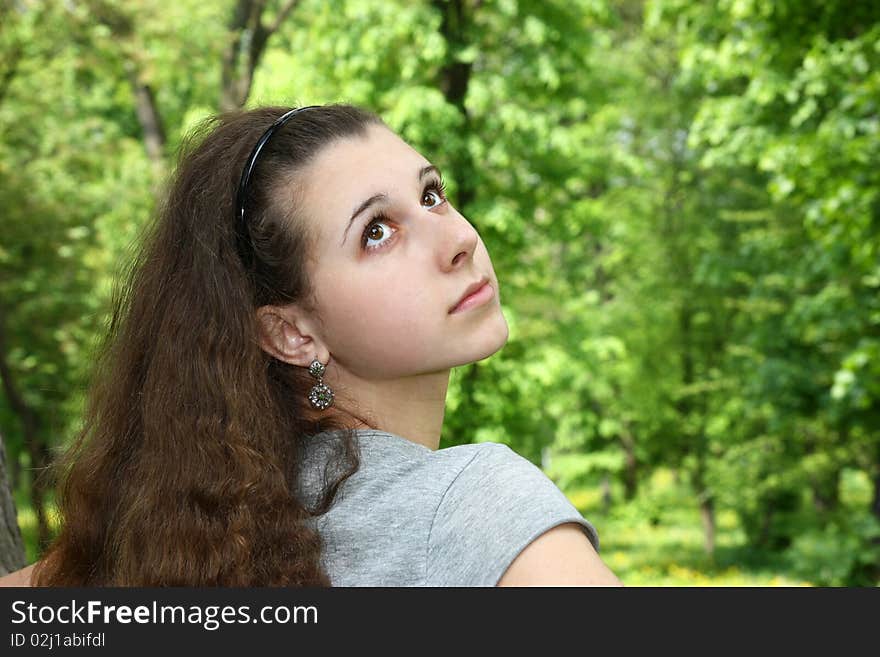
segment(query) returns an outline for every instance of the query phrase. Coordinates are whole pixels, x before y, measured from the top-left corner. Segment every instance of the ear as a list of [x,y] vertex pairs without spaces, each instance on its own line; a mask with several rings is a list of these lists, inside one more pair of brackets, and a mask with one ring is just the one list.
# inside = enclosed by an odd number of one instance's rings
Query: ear
[[312,324],[307,315],[295,306],[294,305],[284,307],[274,306],[262,306],[257,311],[257,321],[261,348],[277,359],[293,365],[308,367],[315,358],[326,365],[329,360],[329,352],[315,331],[311,329]]

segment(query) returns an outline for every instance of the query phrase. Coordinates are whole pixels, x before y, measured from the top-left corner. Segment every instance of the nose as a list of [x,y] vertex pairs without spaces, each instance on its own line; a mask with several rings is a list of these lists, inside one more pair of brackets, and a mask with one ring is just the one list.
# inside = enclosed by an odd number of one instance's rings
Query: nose
[[439,259],[439,264],[442,271],[450,271],[464,266],[473,258],[479,239],[476,229],[456,210],[453,210],[445,217],[438,220],[438,229],[441,234],[438,238],[437,243],[436,255]]

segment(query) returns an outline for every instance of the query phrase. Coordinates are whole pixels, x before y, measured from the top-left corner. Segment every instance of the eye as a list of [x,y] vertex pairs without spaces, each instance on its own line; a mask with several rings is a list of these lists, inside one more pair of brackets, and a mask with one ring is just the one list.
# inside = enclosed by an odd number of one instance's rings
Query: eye
[[[427,184],[423,192],[422,199],[421,199],[424,203],[425,199],[435,198],[437,202],[431,207],[436,207],[443,204],[447,200],[446,193],[446,183],[441,179],[432,179]],[[429,200],[427,204],[431,204]]]
[[[366,226],[362,235],[361,243],[364,250],[374,250],[383,248],[389,243],[391,238],[398,230],[391,225],[391,221],[386,214],[379,212]],[[446,191],[446,183],[441,179],[435,178],[428,181],[422,193],[421,202],[431,208],[439,207],[447,202]]]
[[365,228],[362,237],[362,247],[367,250],[378,249],[384,245],[397,230],[391,227],[389,218],[382,213],[378,213]]

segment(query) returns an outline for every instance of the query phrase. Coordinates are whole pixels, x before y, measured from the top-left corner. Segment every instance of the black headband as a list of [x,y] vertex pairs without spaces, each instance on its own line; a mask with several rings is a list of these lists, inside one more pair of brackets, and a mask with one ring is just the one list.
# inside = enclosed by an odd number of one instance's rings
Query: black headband
[[245,206],[247,198],[247,189],[260,152],[276,130],[286,123],[289,119],[299,112],[319,106],[312,105],[293,109],[280,116],[262,135],[254,147],[243,170],[236,196],[236,211],[235,222],[240,255],[247,264],[250,260],[250,249],[245,246],[249,244],[249,233],[245,219]]

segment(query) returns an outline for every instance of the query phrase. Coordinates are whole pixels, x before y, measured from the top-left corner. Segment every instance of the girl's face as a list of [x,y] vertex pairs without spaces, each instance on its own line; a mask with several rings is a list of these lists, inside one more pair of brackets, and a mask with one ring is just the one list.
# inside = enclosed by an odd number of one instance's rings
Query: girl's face
[[[475,228],[444,198],[438,172],[427,160],[386,127],[371,124],[366,137],[338,140],[323,150],[301,174],[297,200],[314,239],[308,271],[316,299],[320,338],[335,363],[361,379],[388,379],[442,371],[488,357],[502,347],[508,338],[508,326],[501,310],[498,283],[489,255]],[[484,302],[450,313],[469,287],[485,280],[491,288],[478,295]]]

